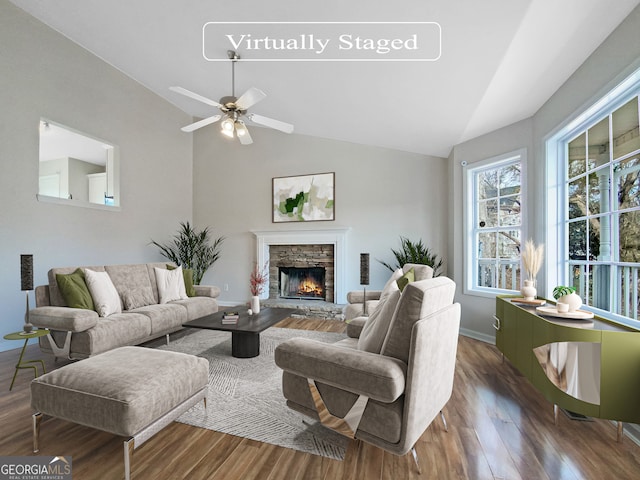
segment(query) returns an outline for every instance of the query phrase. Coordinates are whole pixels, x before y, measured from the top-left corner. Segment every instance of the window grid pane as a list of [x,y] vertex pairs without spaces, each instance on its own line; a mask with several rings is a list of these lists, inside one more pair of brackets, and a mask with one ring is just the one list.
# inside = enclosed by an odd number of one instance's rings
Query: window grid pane
[[476,262],[474,266],[473,287],[491,288],[507,290],[520,290],[520,252],[522,215],[521,208],[521,163],[518,156],[517,160],[493,168],[489,167],[474,173],[475,203],[473,226],[474,233],[473,237]]
[[639,316],[640,304],[640,131],[638,119],[638,96],[598,121],[566,143],[565,179],[566,205],[565,219],[566,231],[565,257],[566,265],[564,284],[575,287],[585,304],[636,320]]

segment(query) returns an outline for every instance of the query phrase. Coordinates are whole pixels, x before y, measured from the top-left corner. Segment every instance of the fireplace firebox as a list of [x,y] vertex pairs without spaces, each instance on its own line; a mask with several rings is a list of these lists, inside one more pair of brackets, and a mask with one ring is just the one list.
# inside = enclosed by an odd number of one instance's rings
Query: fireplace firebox
[[279,267],[279,294],[280,298],[295,299],[311,299],[326,300],[325,280],[326,270],[322,267]]

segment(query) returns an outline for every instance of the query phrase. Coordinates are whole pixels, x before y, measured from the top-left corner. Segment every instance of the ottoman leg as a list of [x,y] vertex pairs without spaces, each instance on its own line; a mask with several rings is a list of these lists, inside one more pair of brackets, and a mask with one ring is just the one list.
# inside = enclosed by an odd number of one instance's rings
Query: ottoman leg
[[43,414],[39,412],[32,415],[33,440],[33,452],[38,454],[39,450],[39,440],[40,426]]
[[131,460],[135,447],[135,440],[133,437],[124,442],[124,460],[125,480],[130,480],[130,474]]

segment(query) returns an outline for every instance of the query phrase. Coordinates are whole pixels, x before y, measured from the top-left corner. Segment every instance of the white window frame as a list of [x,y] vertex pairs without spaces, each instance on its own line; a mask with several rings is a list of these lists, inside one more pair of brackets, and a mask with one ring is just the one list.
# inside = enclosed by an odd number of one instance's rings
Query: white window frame
[[[545,140],[545,185],[546,195],[545,199],[546,225],[546,267],[545,271],[546,297],[551,299],[554,286],[568,284],[566,264],[566,245],[568,235],[565,218],[567,211],[567,193],[565,189],[565,144],[609,114],[624,105],[640,93],[640,68],[580,113],[568,120],[555,131],[548,135]],[[584,305],[583,309],[590,310],[601,316],[635,328],[640,328],[640,322],[611,312]]]
[[520,230],[522,243],[527,237],[526,232],[527,219],[526,210],[527,201],[526,186],[526,166],[527,152],[526,148],[520,149],[469,164],[463,161],[463,175],[464,228],[464,294],[492,298],[498,295],[518,293],[518,290],[484,287],[477,285],[478,250],[475,239],[476,225],[478,216],[476,184],[474,178],[477,173],[498,168],[519,161],[521,166],[520,174],[521,218]]

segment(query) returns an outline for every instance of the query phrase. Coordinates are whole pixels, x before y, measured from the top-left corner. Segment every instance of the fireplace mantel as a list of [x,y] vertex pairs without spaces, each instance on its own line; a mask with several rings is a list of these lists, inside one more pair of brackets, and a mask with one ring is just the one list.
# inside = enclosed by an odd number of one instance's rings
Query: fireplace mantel
[[[275,245],[331,244],[334,246],[334,262],[335,276],[334,283],[336,303],[346,303],[346,249],[347,233],[351,228],[344,228],[313,230],[304,230],[250,231],[257,237],[257,260],[259,267],[269,261],[269,245]],[[260,298],[268,299],[268,284]]]

